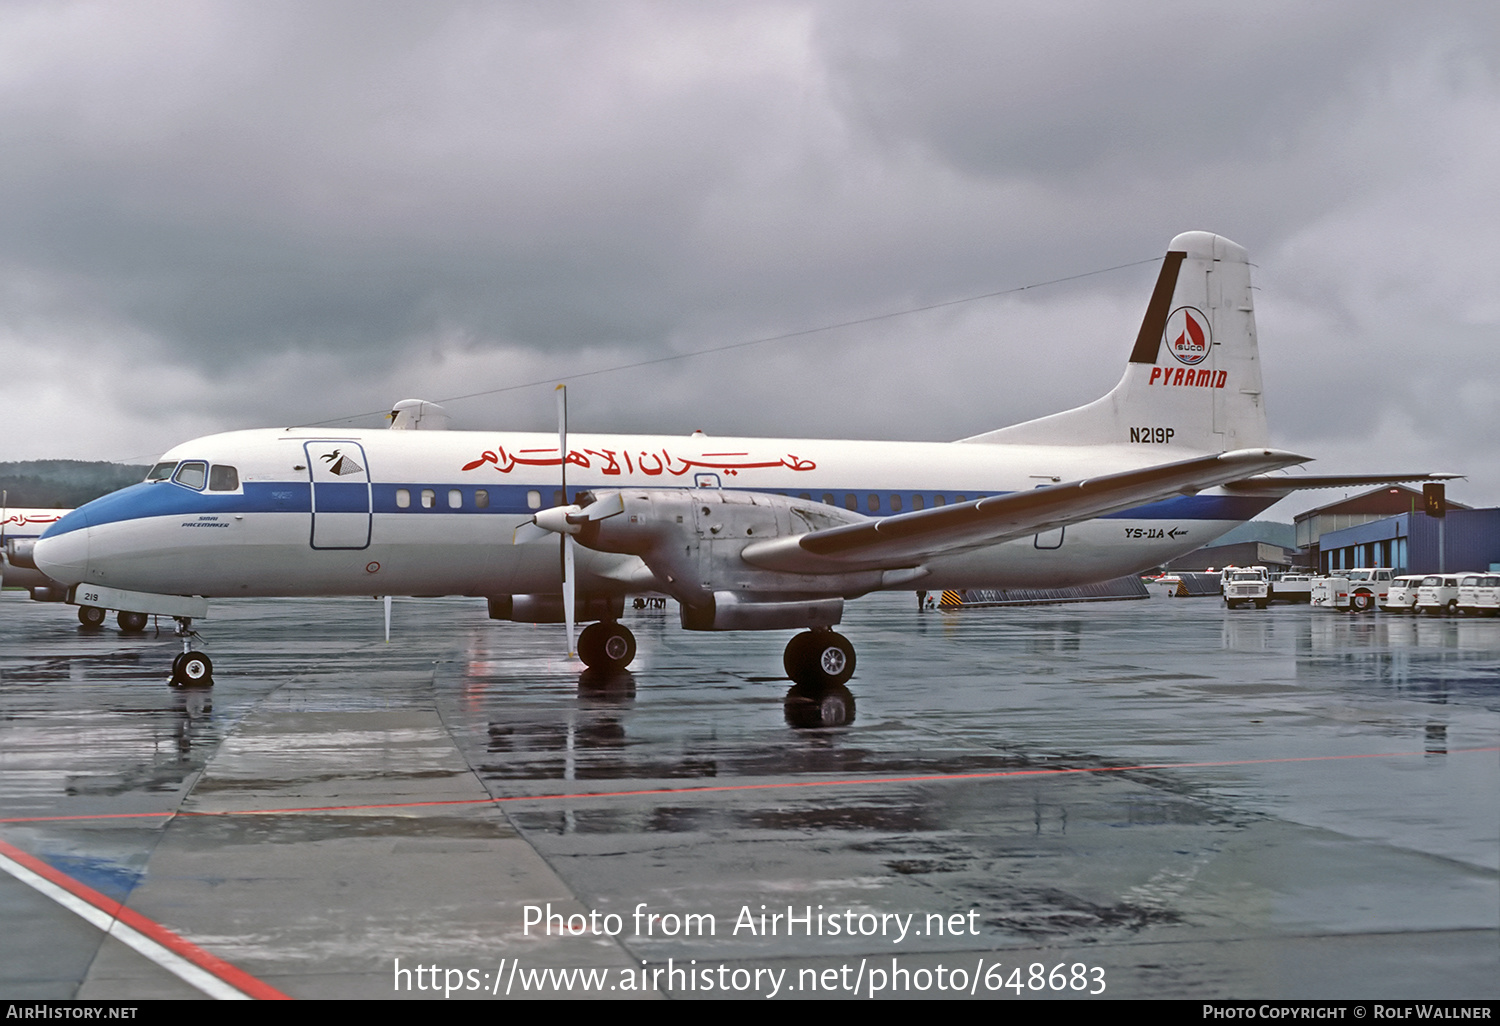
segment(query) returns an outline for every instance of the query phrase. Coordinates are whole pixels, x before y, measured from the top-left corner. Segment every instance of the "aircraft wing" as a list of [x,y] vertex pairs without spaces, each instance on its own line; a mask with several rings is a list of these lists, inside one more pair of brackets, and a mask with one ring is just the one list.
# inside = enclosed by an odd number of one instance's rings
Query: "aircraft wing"
[[1257,476],[1225,483],[1225,489],[1237,494],[1274,495],[1284,496],[1299,490],[1306,490],[1402,483],[1441,482],[1465,477],[1455,473],[1412,473],[1406,474],[1351,475]]
[[1188,494],[1278,468],[1304,462],[1309,458],[1285,451],[1260,449],[1234,451],[965,502],[749,544],[740,555],[746,562],[765,569],[797,573],[840,573],[863,569],[897,569],[915,566],[928,559],[1019,538],[1183,494]]

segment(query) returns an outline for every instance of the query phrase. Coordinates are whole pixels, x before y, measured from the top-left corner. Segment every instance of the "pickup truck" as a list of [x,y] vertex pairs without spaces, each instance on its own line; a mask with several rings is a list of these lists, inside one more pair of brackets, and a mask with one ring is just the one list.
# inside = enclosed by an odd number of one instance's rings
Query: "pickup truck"
[[1253,567],[1228,567],[1222,572],[1221,588],[1225,603],[1230,608],[1235,608],[1247,602],[1253,602],[1257,608],[1265,609],[1270,600],[1270,581],[1267,569],[1261,566]]

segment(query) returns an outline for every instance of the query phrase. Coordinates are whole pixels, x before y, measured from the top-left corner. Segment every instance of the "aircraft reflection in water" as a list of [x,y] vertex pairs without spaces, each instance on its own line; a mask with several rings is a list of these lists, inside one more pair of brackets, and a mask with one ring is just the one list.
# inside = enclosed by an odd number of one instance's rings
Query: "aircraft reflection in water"
[[[845,601],[873,591],[1069,585],[1100,581],[1147,568],[1204,545],[1297,488],[1386,479],[1258,477],[1306,459],[1268,446],[1247,259],[1242,247],[1215,235],[1192,231],[1172,240],[1121,381],[1108,395],[1083,407],[951,443],[568,434],[561,400],[558,435],[449,431],[442,408],[412,399],[397,405],[389,431],[330,431],[313,427],[240,431],[199,438],[168,451],[144,482],[85,505],[51,528],[35,547],[37,566],[71,586],[75,604],[175,616],[186,629],[214,597],[336,595],[469,595],[487,598],[492,618],[536,623],[562,622],[589,621],[576,650],[588,667],[620,671],[634,659],[636,639],[619,620],[627,596],[649,594],[674,598],[685,630],[800,630],[785,648],[784,665],[807,723],[845,722],[852,713],[853,646],[837,631]],[[172,675],[178,684],[211,682],[212,663],[185,635]]]

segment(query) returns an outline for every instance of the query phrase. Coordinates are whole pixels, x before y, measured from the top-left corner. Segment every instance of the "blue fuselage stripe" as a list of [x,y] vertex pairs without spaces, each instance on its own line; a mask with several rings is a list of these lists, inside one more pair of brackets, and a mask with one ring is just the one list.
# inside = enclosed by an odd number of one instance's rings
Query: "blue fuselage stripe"
[[[83,505],[43,532],[50,537],[85,528],[145,518],[204,514],[313,513],[312,484],[303,482],[246,482],[241,491],[221,493],[188,489],[171,482],[139,483]],[[532,515],[538,507],[534,495],[540,495],[539,506],[555,506],[555,490],[516,485],[494,485],[480,490],[471,485],[424,483],[321,483],[316,484],[317,511],[417,515]],[[1202,494],[1178,497],[1107,515],[1104,519],[1245,521],[1253,518],[1276,500],[1261,497]],[[821,489],[815,493],[776,489],[746,489],[822,501],[826,495],[835,503],[875,517],[933,507],[939,495],[945,504],[1007,493],[974,491],[962,492],[850,489]],[[476,505],[476,491],[485,493],[485,506]],[[459,494],[459,506],[449,505],[452,492]],[[398,503],[399,492],[405,492],[405,505]]]

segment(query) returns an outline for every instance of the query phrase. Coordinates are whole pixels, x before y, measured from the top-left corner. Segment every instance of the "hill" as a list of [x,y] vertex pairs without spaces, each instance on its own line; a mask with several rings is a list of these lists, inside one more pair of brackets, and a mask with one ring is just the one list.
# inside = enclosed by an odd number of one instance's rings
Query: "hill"
[[36,460],[15,462],[0,462],[0,490],[4,490],[6,504],[13,507],[74,508],[93,499],[144,479],[149,467],[111,463],[68,460]]

